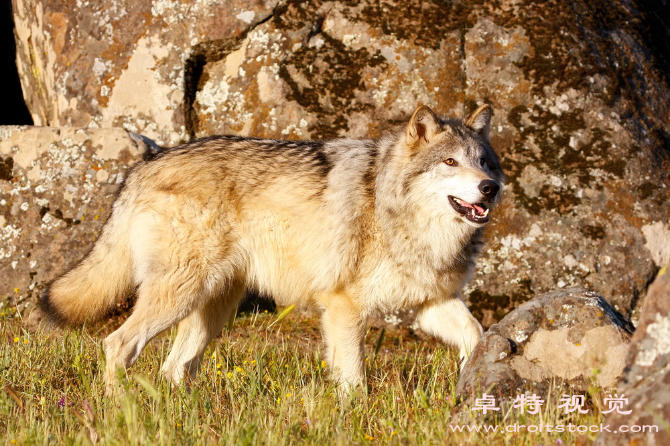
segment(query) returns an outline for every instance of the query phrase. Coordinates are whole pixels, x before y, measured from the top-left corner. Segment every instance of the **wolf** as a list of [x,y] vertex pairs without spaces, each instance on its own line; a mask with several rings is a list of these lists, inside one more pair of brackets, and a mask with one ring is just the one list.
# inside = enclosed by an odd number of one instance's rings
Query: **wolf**
[[473,271],[475,258],[482,247],[482,233],[500,196],[505,179],[498,159],[490,144],[491,106],[483,105],[464,120],[441,119],[426,105],[416,108],[406,126],[376,140],[287,141],[233,136],[211,136],[162,151],[132,167],[112,207],[111,214],[92,250],[80,263],[51,283],[40,297],[41,310],[57,324],[77,324],[102,317],[121,300],[136,292],[135,308],[123,325],[104,340],[106,384],[113,387],[117,367],[129,368],[152,338],[178,323],[174,344],[161,370],[174,383],[196,375],[208,343],[221,332],[248,288],[271,297],[280,305],[310,306],[320,308],[326,360],[333,380],[347,388],[365,383],[364,338],[367,318],[375,313],[414,308],[419,328],[458,349],[462,365],[482,335],[482,328],[461,299],[460,291]]

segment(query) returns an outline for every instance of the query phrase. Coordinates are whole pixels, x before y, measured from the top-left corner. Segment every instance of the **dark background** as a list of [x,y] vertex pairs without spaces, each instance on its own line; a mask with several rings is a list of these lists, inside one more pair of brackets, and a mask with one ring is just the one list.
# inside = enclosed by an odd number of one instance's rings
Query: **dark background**
[[11,0],[0,0],[0,84],[2,88],[0,96],[0,125],[32,125],[33,121],[25,104],[23,97],[18,74],[16,67],[14,31]]
[[[15,52],[14,29],[11,0],[0,0],[0,84],[3,88],[0,97],[0,125],[32,125],[33,121],[24,101],[15,62]],[[655,64],[670,82],[670,0],[638,0],[636,3],[640,11],[645,16],[645,24],[644,35],[647,46],[654,56]]]

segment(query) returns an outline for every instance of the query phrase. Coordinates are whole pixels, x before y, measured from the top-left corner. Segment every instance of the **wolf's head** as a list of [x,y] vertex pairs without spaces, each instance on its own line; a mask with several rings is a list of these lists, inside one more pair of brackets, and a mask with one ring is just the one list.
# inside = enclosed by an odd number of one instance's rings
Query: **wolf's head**
[[490,124],[492,112],[490,105],[483,105],[463,121],[439,119],[431,109],[422,105],[414,111],[406,129],[404,146],[411,160],[408,164],[409,171],[405,170],[404,188],[416,199],[420,199],[423,211],[436,216],[453,218],[475,227],[481,227],[489,221],[491,211],[500,198],[505,179],[498,158],[490,145]]

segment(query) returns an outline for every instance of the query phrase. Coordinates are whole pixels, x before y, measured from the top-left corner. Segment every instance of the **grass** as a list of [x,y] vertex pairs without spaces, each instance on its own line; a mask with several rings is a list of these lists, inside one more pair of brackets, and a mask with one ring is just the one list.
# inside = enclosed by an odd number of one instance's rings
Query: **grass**
[[[379,330],[371,327],[366,338],[367,360],[367,392],[361,391],[342,401],[335,395],[319,350],[320,340],[318,318],[293,313],[279,322],[275,313],[253,312],[239,316],[232,327],[211,343],[198,377],[190,384],[173,388],[160,377],[159,368],[169,352],[174,332],[162,336],[149,344],[134,367],[118,376],[123,390],[116,398],[105,398],[102,376],[105,361],[100,341],[123,322],[117,317],[102,325],[61,331],[56,333],[28,332],[23,328],[20,317],[5,309],[0,320],[0,374],[3,385],[0,394],[0,444],[297,444],[463,444],[484,445],[590,444],[596,434],[500,432],[508,424],[598,424],[603,420],[597,405],[587,414],[564,414],[557,407],[561,395],[553,395],[538,415],[520,414],[518,410],[507,411],[486,422],[498,426],[498,433],[454,432],[449,423],[455,423],[457,360],[455,353],[433,340],[416,337],[408,328]],[[465,410],[466,419],[473,412]]]

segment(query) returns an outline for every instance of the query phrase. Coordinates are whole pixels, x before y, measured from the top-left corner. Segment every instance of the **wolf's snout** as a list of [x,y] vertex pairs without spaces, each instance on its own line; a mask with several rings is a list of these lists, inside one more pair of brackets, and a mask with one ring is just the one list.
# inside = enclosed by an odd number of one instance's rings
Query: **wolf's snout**
[[488,179],[482,181],[479,185],[479,190],[490,202],[494,201],[496,196],[500,189],[500,185],[496,182],[492,180]]

